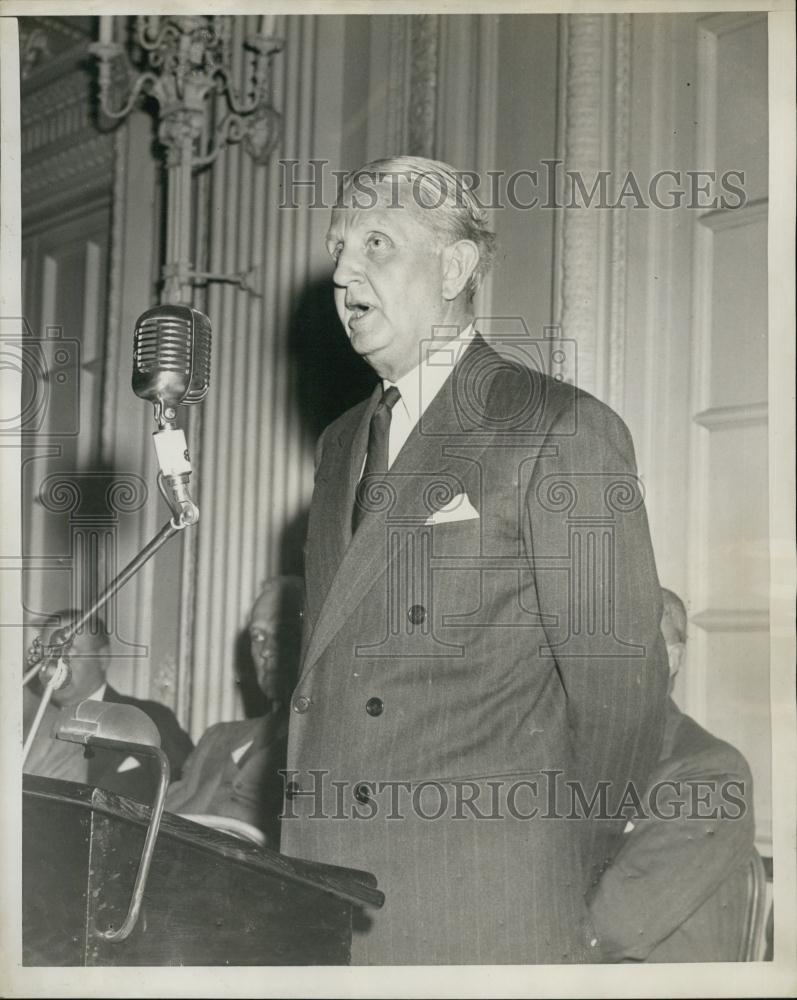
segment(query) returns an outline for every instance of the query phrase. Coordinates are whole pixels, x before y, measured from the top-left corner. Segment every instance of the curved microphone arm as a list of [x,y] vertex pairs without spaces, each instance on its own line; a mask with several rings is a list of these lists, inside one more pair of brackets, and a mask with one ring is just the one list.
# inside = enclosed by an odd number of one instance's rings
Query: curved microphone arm
[[69,667],[63,661],[59,659],[54,670],[46,683],[42,697],[29,732],[23,747],[23,768],[27,759],[47,708],[54,692],[68,682],[70,675]]
[[182,519],[176,523],[172,518],[117,576],[87,610],[68,626],[55,634],[55,642],[45,646],[38,639],[34,641],[28,656],[29,668],[23,678],[23,687],[38,673],[45,684],[44,692],[23,748],[23,767],[27,758],[53,693],[68,682],[70,675],[69,667],[60,659],[82,626],[118,592],[171,537],[188,526],[189,522]]

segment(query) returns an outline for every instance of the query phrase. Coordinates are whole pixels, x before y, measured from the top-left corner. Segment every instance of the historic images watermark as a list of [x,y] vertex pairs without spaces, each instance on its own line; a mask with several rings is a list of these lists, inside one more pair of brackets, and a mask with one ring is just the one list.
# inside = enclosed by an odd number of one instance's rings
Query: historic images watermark
[[355,781],[335,779],[328,769],[309,769],[304,772],[288,769],[281,771],[285,793],[282,819],[383,820],[398,821],[415,818],[427,821],[450,820],[500,821],[509,819],[526,821],[579,820],[625,821],[634,825],[650,820],[675,821],[741,820],[747,813],[748,788],[743,780],[685,779],[658,781],[641,791],[630,781],[621,789],[613,790],[609,781],[600,781],[587,790],[580,781],[564,778],[562,769],[543,769],[532,774],[473,778],[427,779],[421,781],[361,779]]
[[[398,170],[359,173],[331,168],[328,159],[280,159],[281,209],[311,208],[328,210],[349,207],[366,210],[376,207],[399,208],[405,203],[402,197],[409,183],[413,203],[424,209],[438,209],[449,199],[461,207],[466,197],[473,199],[480,209],[552,210],[557,209],[653,209],[670,210],[684,208],[695,210],[738,209],[747,205],[744,170],[661,169],[647,176],[631,171],[596,170],[590,173],[566,168],[562,159],[542,159],[538,168],[512,171],[488,170],[481,174],[474,171],[456,171],[452,177],[440,172],[410,172]],[[391,199],[384,203],[385,186],[390,189]]]

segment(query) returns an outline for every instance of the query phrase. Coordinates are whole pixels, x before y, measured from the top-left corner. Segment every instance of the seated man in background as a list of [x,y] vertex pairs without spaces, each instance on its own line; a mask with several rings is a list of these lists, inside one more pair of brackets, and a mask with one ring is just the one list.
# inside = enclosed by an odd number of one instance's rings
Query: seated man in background
[[[97,619],[97,633],[90,632],[87,626],[79,631],[63,657],[70,669],[68,682],[53,694],[35,738],[24,768],[27,773],[79,782],[106,789],[149,804],[154,799],[158,784],[159,771],[156,761],[132,756],[123,751],[97,747],[85,749],[82,745],[54,738],[58,728],[69,719],[75,707],[84,700],[95,700],[133,706],[141,710],[154,722],[160,733],[161,745],[169,760],[172,775],[180,776],[183,763],[192,749],[192,743],[169,708],[155,701],[143,700],[121,694],[107,682],[107,671],[110,665],[109,642],[104,621]],[[25,702],[25,728],[30,725],[39,697],[26,689]],[[74,621],[81,613],[71,610],[60,612],[59,617],[66,622]],[[57,635],[54,631],[48,640],[52,643]]]
[[[645,804],[646,818],[627,824],[622,845],[597,885],[589,909],[607,961],[684,962],[737,961],[747,905],[747,865],[754,847],[753,782],[747,762],[733,746],[714,737],[677,708],[671,697],[668,702],[662,754],[650,778]],[[670,693],[685,656],[687,614],[681,600],[673,592],[662,588],[663,608],[661,627],[667,646],[670,671]],[[658,816],[650,812],[651,799],[656,803]]]
[[182,779],[170,787],[166,801],[166,810],[190,816],[202,815],[227,817],[250,824],[263,832],[268,846],[277,849],[279,844],[279,816],[283,800],[283,788],[279,769],[284,767],[287,742],[289,701],[296,678],[301,639],[303,584],[299,576],[282,576],[267,581],[251,612],[249,631],[252,655],[260,687],[268,701],[268,712],[262,717],[214,724],[204,733],[186,763]]

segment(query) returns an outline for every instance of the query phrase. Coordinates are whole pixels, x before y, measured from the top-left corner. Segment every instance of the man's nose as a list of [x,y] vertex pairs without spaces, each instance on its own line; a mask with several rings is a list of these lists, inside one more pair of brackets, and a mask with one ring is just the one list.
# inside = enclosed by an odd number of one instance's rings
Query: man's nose
[[361,267],[356,254],[354,250],[343,248],[338,256],[333,274],[333,280],[336,285],[342,287],[346,287],[350,284],[357,281],[361,277],[362,273]]

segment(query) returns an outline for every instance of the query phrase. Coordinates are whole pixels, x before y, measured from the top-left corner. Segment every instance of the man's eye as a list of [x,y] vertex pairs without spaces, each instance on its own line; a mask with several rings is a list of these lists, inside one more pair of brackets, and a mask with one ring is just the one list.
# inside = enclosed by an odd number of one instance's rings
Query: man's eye
[[341,243],[336,243],[338,244],[328,246],[328,250],[333,260],[337,262],[342,252],[343,247]]
[[378,234],[372,234],[369,238],[367,244],[369,248],[379,251],[389,248],[389,240],[385,236]]

